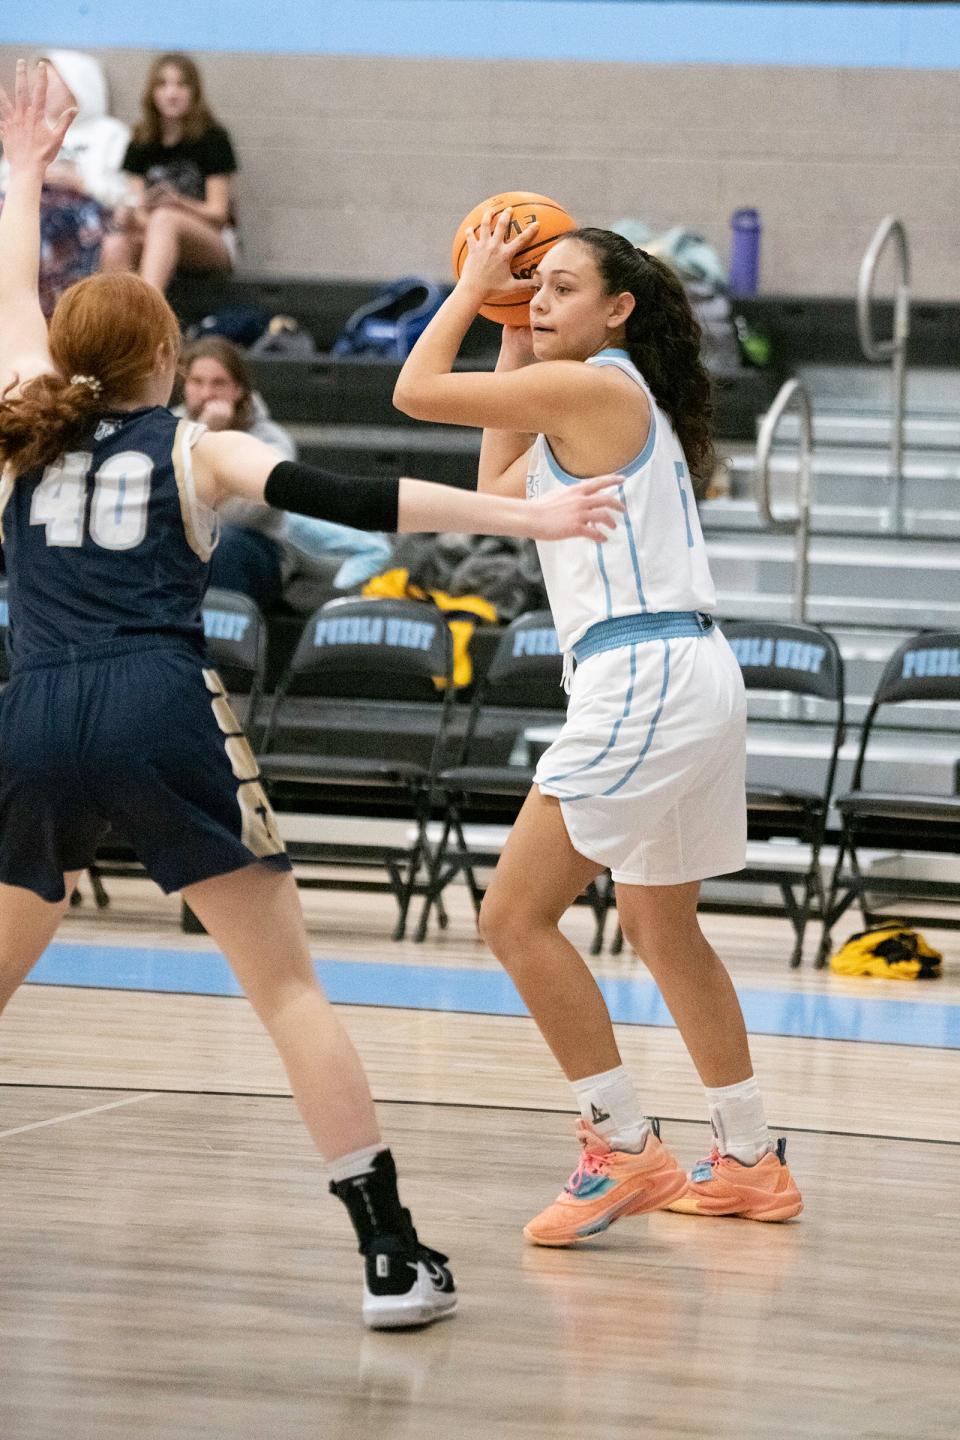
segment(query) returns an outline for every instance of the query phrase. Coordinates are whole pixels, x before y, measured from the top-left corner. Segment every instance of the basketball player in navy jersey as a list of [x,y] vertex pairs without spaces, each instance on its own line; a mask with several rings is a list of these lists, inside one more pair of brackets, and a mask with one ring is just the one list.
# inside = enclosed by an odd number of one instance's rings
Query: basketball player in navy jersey
[[[581,1163],[555,1201],[526,1225],[530,1242],[562,1247],[602,1231],[618,1218],[659,1208],[777,1222],[796,1215],[803,1205],[779,1144],[770,1137],[738,999],[728,974],[697,923],[700,880],[743,868],[746,842],[745,697],[740,667],[710,615],[716,599],[694,497],[693,482],[705,483],[713,468],[709,380],[700,361],[700,332],[680,283],[667,266],[611,231],[588,227],[562,236],[539,262],[529,328],[505,329],[496,374],[451,373],[464,333],[488,297],[529,287],[511,274],[511,261],[534,237],[532,226],[510,239],[510,210],[467,235],[469,252],[459,282],[405,361],[394,396],[399,407],[417,418],[484,428],[478,481],[481,492],[544,498],[576,486],[578,476],[620,471],[624,519],[604,547],[580,537],[537,545],[570,687],[570,704],[563,730],[542,758],[483,905],[480,930],[509,973],[570,1081],[580,1112]],[[564,911],[605,868],[613,875],[622,930],[652,972],[704,1083],[715,1144],[710,1156],[686,1177],[644,1112],[619,1053],[608,1010],[586,963],[558,928]]]
[[0,516],[8,570],[12,672],[0,706],[0,1008],[10,999],[56,931],[78,872],[87,867],[108,824],[126,837],[164,891],[180,890],[224,953],[279,1050],[307,1128],[332,1169],[331,1187],[348,1208],[365,1260],[363,1319],[374,1328],[429,1323],[455,1308],[456,1289],[444,1256],[422,1245],[398,1197],[394,1161],[381,1139],[365,1074],[350,1041],[315,980],[296,885],[251,753],[214,672],[204,667],[200,607],[217,532],[216,505],[230,495],[376,530],[481,530],[546,538],[581,534],[604,538],[620,507],[604,480],[531,509],[518,500],[478,496],[403,478],[361,482],[284,461],[255,438],[177,420],[167,408],[180,349],[177,322],[160,292],[128,274],[92,277],[64,293],[47,330],[37,299],[39,212],[41,183],[74,113],[50,127],[44,117],[46,73],[42,64],[33,85],[21,60],[12,101],[0,90],[0,134],[11,171],[0,226]]

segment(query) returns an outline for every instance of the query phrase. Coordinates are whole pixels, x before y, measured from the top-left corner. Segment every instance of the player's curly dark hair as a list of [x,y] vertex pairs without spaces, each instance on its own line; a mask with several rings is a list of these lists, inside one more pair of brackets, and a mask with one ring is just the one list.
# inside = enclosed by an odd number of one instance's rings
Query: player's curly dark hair
[[562,237],[578,241],[591,248],[607,294],[614,295],[629,291],[637,302],[626,323],[626,346],[632,360],[648,384],[658,404],[669,417],[683,450],[698,499],[705,491],[717,462],[711,431],[712,407],[710,381],[700,356],[701,332],[679,278],[664,262],[633,245],[614,231],[586,226]]

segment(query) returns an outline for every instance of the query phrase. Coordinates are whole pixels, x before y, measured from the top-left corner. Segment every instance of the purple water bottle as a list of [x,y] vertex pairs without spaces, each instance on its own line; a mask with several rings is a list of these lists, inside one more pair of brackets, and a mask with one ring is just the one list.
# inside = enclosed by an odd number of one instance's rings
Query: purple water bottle
[[730,290],[733,295],[752,296],[758,293],[760,242],[762,228],[759,213],[755,208],[741,208],[733,212],[730,223],[732,231],[729,274]]

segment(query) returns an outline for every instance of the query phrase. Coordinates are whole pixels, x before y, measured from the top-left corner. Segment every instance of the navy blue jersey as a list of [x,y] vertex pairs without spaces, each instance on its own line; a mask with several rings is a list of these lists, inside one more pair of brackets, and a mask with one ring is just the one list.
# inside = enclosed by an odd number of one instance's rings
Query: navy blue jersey
[[200,610],[218,530],[214,512],[197,503],[190,452],[204,429],[159,406],[101,416],[85,444],[13,480],[8,474],[0,487],[0,523],[7,563],[10,636],[13,667],[71,647],[83,649],[116,639],[160,633],[185,637],[202,652],[203,632]]

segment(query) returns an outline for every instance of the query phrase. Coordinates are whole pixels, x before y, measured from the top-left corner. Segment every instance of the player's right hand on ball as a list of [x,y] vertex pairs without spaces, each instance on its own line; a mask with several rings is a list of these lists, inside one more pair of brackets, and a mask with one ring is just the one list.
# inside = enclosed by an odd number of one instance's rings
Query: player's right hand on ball
[[623,475],[609,474],[582,480],[558,493],[528,502],[532,521],[531,535],[533,539],[558,540],[576,537],[585,537],[600,543],[604,542],[616,526],[618,517],[626,508],[616,495],[615,488],[623,484]]
[[530,294],[530,279],[520,279],[513,275],[512,264],[517,253],[530,244],[539,229],[539,222],[535,221],[515,233],[511,233],[512,207],[507,207],[494,219],[492,210],[485,211],[479,225],[465,234],[468,253],[463,265],[458,286],[474,290],[481,301],[493,295]]

